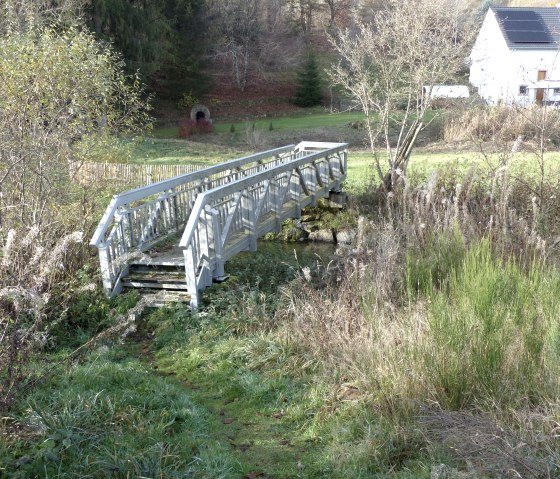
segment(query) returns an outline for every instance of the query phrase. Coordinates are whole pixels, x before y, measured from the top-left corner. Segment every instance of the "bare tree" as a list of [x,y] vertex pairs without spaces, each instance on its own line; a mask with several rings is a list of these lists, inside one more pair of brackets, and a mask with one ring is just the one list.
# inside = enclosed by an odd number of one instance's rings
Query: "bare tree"
[[233,77],[239,90],[244,91],[248,78],[252,59],[259,54],[260,45],[260,39],[262,31],[262,0],[218,0],[209,5],[214,19],[214,27],[217,40],[216,52],[217,56],[225,58],[231,63]]
[[76,22],[82,15],[85,9],[91,2],[91,0],[3,0],[0,4],[0,33],[11,32],[19,32],[27,30],[31,28],[44,26],[53,22],[68,24]]
[[324,4],[327,6],[329,17],[329,28],[334,28],[337,24],[337,19],[341,13],[350,9],[351,4],[351,0],[324,0]]
[[267,29],[268,33],[276,33],[277,31],[281,30],[284,23],[284,11],[283,11],[286,1],[287,0],[268,0],[266,3],[266,9]]
[[465,22],[465,14],[460,0],[388,0],[383,8],[369,24],[357,22],[357,32],[342,31],[332,43],[342,59],[330,72],[330,77],[334,84],[340,85],[355,101],[365,114],[367,137],[379,178],[390,191],[398,177],[405,174],[412,150],[419,134],[426,126],[427,112],[431,105],[431,93],[434,85],[454,81],[459,71],[465,66],[466,50],[469,46],[469,30]]
[[293,21],[298,25],[299,29],[304,36],[308,36],[310,34],[313,27],[313,18],[319,6],[318,1],[314,0],[289,0],[288,4]]

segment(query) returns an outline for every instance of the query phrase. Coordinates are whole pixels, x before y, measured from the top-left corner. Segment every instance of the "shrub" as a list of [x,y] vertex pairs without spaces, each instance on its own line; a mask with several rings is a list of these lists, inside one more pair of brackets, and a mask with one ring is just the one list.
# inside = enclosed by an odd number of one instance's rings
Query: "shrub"
[[560,361],[560,355],[557,346],[560,336],[556,320],[560,311],[557,298],[560,293],[560,277],[555,270],[544,268],[540,261],[532,262],[529,272],[524,272],[515,261],[496,258],[487,239],[470,248],[461,266],[451,271],[449,292],[433,291],[428,312],[428,321],[424,339],[415,349],[424,362],[422,367],[426,382],[441,404],[447,407],[458,408],[472,405],[486,397],[499,404],[522,407],[528,404],[539,404],[558,394],[558,384],[555,377]]
[[206,119],[193,120],[191,119],[185,119],[180,122],[178,134],[179,138],[187,138],[193,135],[202,134],[209,134],[213,132],[213,123]]
[[350,250],[341,250],[327,268],[318,272],[304,270],[298,280],[285,291],[290,305],[278,311],[276,320],[285,325],[287,337],[295,341],[335,378],[346,377],[359,382],[390,409],[402,397],[458,408],[486,402],[500,407],[544,404],[559,393],[555,377],[560,367],[558,348],[560,332],[555,320],[559,313],[556,298],[560,293],[560,275],[547,264],[547,242],[538,235],[536,218],[531,212],[531,191],[514,190],[504,170],[475,181],[470,174],[462,186],[452,174],[450,183],[435,176],[425,184],[394,191],[380,208],[374,220],[360,219],[356,242]]
[[0,245],[0,324],[2,331],[0,338],[0,407],[10,405],[19,383],[25,376],[24,367],[32,352],[45,346],[53,320],[49,313],[54,308],[63,308],[65,304],[61,297],[68,277],[76,267],[76,262],[81,257],[75,253],[84,236],[79,232],[73,233],[52,244],[41,241],[39,228],[35,227],[25,231],[10,230],[3,245]]
[[[146,104],[139,78],[126,78],[120,57],[105,44],[99,43],[93,35],[75,28],[60,33],[55,28],[23,33],[11,33],[0,37],[0,69],[3,86],[0,90],[0,176],[2,180],[2,192],[0,196],[1,226],[5,233],[10,227],[31,226],[42,223],[53,224],[61,220],[59,212],[66,206],[83,201],[83,191],[72,184],[72,173],[112,134],[138,132],[148,121]],[[73,212],[73,219],[80,217]]]

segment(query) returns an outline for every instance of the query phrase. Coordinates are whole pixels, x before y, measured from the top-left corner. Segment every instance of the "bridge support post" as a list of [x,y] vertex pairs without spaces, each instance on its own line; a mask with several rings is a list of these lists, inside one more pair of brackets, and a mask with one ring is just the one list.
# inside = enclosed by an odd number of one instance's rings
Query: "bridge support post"
[[270,193],[272,197],[272,209],[275,219],[275,232],[280,233],[282,229],[282,210],[281,185],[275,181],[271,181],[270,186]]
[[241,199],[241,204],[244,227],[248,230],[249,234],[247,251],[253,251],[253,252],[257,250],[257,238],[255,216],[254,206],[254,202],[252,198],[244,194]]
[[196,277],[195,260],[195,252],[192,244],[185,249],[183,251],[184,258],[185,264],[185,274],[187,286],[189,292],[191,297],[190,304],[193,309],[197,309],[199,304],[199,298],[200,300]]
[[213,279],[223,280],[225,273],[225,261],[223,257],[222,232],[221,232],[219,220],[219,213],[215,208],[211,209],[212,225],[212,238],[214,246],[215,259],[216,263],[212,275]]
[[202,227],[200,231],[200,238],[199,251],[198,253],[202,259],[200,266],[199,279],[198,284],[204,287],[209,287],[212,283],[211,266],[210,262],[211,254],[212,236],[211,227],[211,221],[209,221],[209,213],[206,208],[201,215],[200,220],[199,220]]
[[103,287],[107,295],[110,296],[112,292],[112,277],[110,265],[109,249],[105,243],[104,245],[100,246],[98,250],[100,262],[100,269]]

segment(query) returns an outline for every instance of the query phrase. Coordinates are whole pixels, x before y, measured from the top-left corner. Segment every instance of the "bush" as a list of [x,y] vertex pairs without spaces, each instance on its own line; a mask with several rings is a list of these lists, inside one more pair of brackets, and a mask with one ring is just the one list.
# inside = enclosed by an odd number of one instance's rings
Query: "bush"
[[[106,137],[121,133],[134,134],[147,124],[147,106],[138,78],[126,78],[121,58],[106,45],[98,42],[93,35],[75,28],[62,32],[52,29],[22,33],[11,33],[0,37],[0,70],[2,77],[0,92],[0,176],[2,180],[2,195],[0,195],[1,227],[5,232],[12,227],[54,224],[60,221],[61,208],[84,200],[84,192],[72,182],[72,173],[101,146],[106,145]],[[74,210],[72,220],[79,217]]]
[[62,298],[69,274],[76,269],[76,263],[80,258],[79,251],[83,236],[79,231],[64,237],[54,244],[41,241],[39,228],[35,227],[25,231],[9,230],[5,243],[0,245],[0,322],[3,332],[0,338],[0,408],[9,406],[15,395],[19,384],[26,376],[25,366],[32,353],[46,346],[53,320],[52,308],[61,310],[67,303]]
[[185,119],[180,122],[178,134],[178,138],[187,138],[193,135],[202,134],[209,134],[213,132],[213,123],[206,119],[193,120],[191,119]]
[[555,300],[560,294],[560,277],[556,271],[543,269],[543,264],[534,261],[527,275],[514,261],[505,261],[494,257],[490,242],[486,239],[471,248],[462,264],[451,272],[449,292],[435,291],[431,295],[426,332],[422,342],[416,348],[424,363],[422,369],[430,389],[436,394],[439,404],[447,407],[456,408],[474,405],[483,398],[489,398],[499,404],[522,407],[528,404],[539,404],[558,394],[555,374],[560,364],[560,356],[557,347],[560,337],[556,319],[559,313],[559,303]]
[[560,331],[555,320],[559,313],[556,298],[560,293],[560,275],[547,264],[547,242],[537,234],[538,224],[526,204],[531,204],[531,191],[514,190],[503,171],[475,181],[472,174],[459,185],[456,177],[429,180],[427,184],[396,190],[379,208],[375,220],[359,220],[356,243],[347,251],[340,250],[326,270],[317,272],[305,271],[286,292],[290,305],[278,311],[276,320],[285,325],[287,335],[294,340],[335,378],[346,377],[359,381],[383,402],[405,397],[453,408],[470,407],[483,402],[505,406],[543,405],[559,393],[555,375],[560,367]]

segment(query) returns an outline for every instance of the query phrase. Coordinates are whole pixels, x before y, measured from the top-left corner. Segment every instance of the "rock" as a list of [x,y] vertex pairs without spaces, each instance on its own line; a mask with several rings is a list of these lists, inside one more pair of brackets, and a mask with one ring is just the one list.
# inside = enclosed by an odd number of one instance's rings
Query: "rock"
[[339,244],[351,244],[354,240],[356,235],[354,231],[340,231],[336,233],[336,242]]
[[346,193],[342,192],[337,193],[335,192],[330,192],[328,200],[328,207],[330,208],[339,209],[344,208],[348,200],[348,196]]
[[308,233],[304,230],[299,228],[293,227],[291,227],[285,231],[285,236],[287,241],[296,241],[307,238]]
[[320,221],[313,221],[315,222],[311,222],[302,224],[302,228],[309,233],[315,231],[319,230],[322,224]]
[[317,215],[310,214],[306,214],[308,215],[302,215],[300,220],[301,220],[302,223],[307,223],[315,221],[316,221],[319,219],[315,216]]
[[331,230],[316,230],[318,231],[313,231],[309,233],[308,239],[311,241],[328,242],[335,242],[335,239]]

